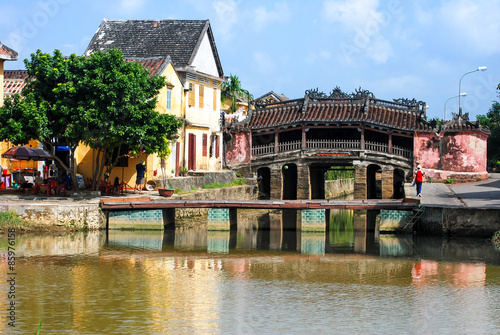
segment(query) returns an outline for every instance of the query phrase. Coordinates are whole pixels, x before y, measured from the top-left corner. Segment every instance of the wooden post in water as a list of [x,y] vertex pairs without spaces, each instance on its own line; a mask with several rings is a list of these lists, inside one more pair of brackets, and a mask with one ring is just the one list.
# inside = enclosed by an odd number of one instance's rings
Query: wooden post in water
[[162,210],[164,227],[165,230],[170,230],[175,229],[175,208],[168,208]]

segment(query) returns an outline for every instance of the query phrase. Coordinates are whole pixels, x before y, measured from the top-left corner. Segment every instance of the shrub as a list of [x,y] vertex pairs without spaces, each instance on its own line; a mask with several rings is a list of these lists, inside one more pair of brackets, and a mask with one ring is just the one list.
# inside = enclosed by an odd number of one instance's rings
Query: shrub
[[496,249],[500,250],[500,231],[496,231],[493,236],[492,238],[492,242]]
[[30,222],[19,217],[15,212],[11,211],[7,212],[0,212],[0,226],[26,226],[30,224]]

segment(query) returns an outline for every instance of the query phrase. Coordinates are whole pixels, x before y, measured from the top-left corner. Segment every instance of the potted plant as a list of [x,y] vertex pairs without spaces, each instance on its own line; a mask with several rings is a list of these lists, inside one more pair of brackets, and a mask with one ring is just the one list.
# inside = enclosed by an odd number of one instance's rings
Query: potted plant
[[160,161],[161,166],[162,176],[162,188],[158,188],[159,194],[160,196],[169,197],[174,193],[174,189],[168,188],[167,189],[167,184],[165,166],[165,159],[163,158],[161,158],[161,163]]
[[188,169],[184,167],[184,168],[181,169],[181,172],[182,176],[188,176]]

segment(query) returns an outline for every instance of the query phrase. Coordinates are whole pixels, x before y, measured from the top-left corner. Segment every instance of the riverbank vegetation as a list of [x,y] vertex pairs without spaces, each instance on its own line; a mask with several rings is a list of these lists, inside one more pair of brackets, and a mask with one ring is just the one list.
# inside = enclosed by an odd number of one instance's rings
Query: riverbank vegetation
[[[490,130],[491,134],[487,140],[487,162],[488,166],[498,172],[500,167],[500,102],[494,101],[490,109],[486,115],[477,115],[477,119],[481,126],[487,126]],[[496,90],[500,92],[500,83]]]
[[0,212],[0,234],[6,234],[9,228],[16,228],[16,233],[31,232],[60,231],[64,231],[66,232],[79,230],[74,227],[57,225],[58,224],[42,223],[33,221],[22,218],[18,214],[13,211],[7,212]]
[[496,249],[499,250],[500,250],[500,231],[496,231],[492,238],[492,242]]
[[[163,114],[156,110],[160,90],[168,84],[164,76],[151,76],[148,70],[138,62],[127,62],[119,50],[113,49],[108,52],[98,51],[87,57],[73,54],[66,58],[58,49],[51,55],[38,50],[25,60],[25,64],[29,79],[21,95],[17,94],[5,99],[5,104],[0,109],[0,140],[7,140],[15,144],[24,144],[33,139],[38,141],[48,152],[54,152],[55,146],[69,146],[69,164],[54,154],[54,159],[76,180],[75,150],[82,143],[96,151],[96,159],[92,159],[93,170],[92,180],[100,180],[106,175],[126,156],[136,156],[143,152],[150,154],[156,153],[161,157],[167,156],[172,141],[183,122],[171,114]],[[98,189],[99,183],[94,183],[94,190]]]
[[[235,178],[232,183],[213,183],[202,185],[201,189],[216,189],[229,187],[236,186],[241,186],[245,185],[245,182],[243,178]],[[178,189],[174,189],[174,194],[185,194],[198,191],[200,189],[194,186],[192,186],[190,191],[185,191]]]

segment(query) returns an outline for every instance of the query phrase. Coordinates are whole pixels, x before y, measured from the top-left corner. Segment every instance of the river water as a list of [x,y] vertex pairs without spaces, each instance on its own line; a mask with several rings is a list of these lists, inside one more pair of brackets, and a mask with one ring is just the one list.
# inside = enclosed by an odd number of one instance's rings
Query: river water
[[[2,316],[0,334],[34,334],[42,319],[41,334],[358,334],[500,334],[500,252],[484,239],[451,239],[431,237],[381,235],[374,232],[356,232],[352,211],[331,216],[330,228],[327,233],[303,234],[291,231],[256,230],[248,227],[232,232],[207,232],[203,226],[173,231],[122,231],[70,233],[57,236],[16,234],[14,273],[9,268],[7,251],[8,237],[0,239],[1,258]],[[15,327],[9,326],[8,309],[15,302]],[[8,292],[13,289],[16,297],[9,297]],[[8,283],[13,276],[16,283]]]

